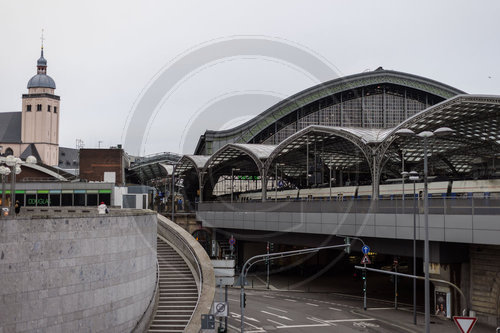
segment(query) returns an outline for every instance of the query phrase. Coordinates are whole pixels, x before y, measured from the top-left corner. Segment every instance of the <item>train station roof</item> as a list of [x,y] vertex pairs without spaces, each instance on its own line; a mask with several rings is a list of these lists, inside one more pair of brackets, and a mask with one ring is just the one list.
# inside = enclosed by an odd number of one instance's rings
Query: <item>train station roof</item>
[[[197,169],[223,168],[227,170],[238,167],[241,162],[240,157],[245,156],[252,159],[257,165],[262,164],[268,168],[275,163],[287,164],[291,173],[294,164],[305,164],[306,154],[298,152],[308,145],[311,152],[315,149],[322,161],[330,167],[346,168],[365,162],[370,166],[373,154],[384,154],[384,164],[401,163],[401,152],[404,151],[406,161],[410,163],[420,161],[423,157],[423,142],[417,137],[401,137],[396,134],[401,129],[410,129],[417,134],[423,131],[433,131],[441,127],[450,127],[456,132],[445,138],[433,137],[429,142],[429,156],[437,161],[435,166],[444,168],[449,172],[457,173],[470,171],[473,164],[500,153],[500,96],[470,95],[458,95],[424,110],[406,120],[396,127],[388,129],[355,128],[315,125],[311,125],[287,138],[278,145],[229,143],[210,156],[200,156],[184,155],[190,160],[196,159]],[[289,156],[282,160],[285,155]]]

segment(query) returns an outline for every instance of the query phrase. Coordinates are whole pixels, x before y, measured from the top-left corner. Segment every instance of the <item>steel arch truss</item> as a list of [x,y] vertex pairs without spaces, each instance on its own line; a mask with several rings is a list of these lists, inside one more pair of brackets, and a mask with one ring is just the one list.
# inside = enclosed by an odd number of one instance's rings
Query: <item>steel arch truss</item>
[[[316,167],[319,157],[319,162],[329,168],[334,168],[338,170],[350,170],[360,173],[367,173],[373,175],[372,160],[372,148],[368,143],[375,139],[381,130],[371,130],[351,129],[314,125],[312,125],[294,134],[279,144],[267,160],[265,164],[265,169],[266,175],[272,172],[272,167],[279,164],[281,172],[288,178],[297,178],[304,175],[309,180],[310,172],[310,166],[313,165],[313,173],[317,172]],[[313,157],[311,161],[311,154]]]
[[433,137],[429,139],[429,159],[434,174],[451,174],[457,176],[461,174],[470,172],[477,165],[496,158],[500,153],[500,97],[496,96],[459,95],[423,111],[399,125],[390,132],[378,147],[377,159],[376,163],[380,166],[395,164],[401,164],[402,153],[404,149],[405,163],[416,164],[422,161],[424,157],[424,149],[422,141],[415,137],[399,137],[395,134],[399,129],[408,128],[417,133],[424,131],[433,131],[441,127],[449,127],[456,131],[452,135],[445,137]]
[[203,181],[204,185],[208,185],[211,190],[214,187],[220,176],[232,174],[234,170],[244,171],[245,172],[250,173],[257,168],[258,174],[261,178],[262,186],[262,197],[265,198],[265,191],[267,179],[264,169],[264,163],[277,146],[271,145],[249,144],[236,144],[232,143],[226,145],[213,154],[207,161],[205,165],[205,170],[206,176]]

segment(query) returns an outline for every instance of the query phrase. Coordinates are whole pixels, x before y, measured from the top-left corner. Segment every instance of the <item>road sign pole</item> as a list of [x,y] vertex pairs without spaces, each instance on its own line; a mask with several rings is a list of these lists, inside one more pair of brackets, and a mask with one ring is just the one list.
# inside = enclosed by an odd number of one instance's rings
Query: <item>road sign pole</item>
[[[395,280],[395,308],[397,311],[398,305],[398,277],[397,275],[393,277],[395,278],[394,282]],[[395,265],[395,271],[397,274],[397,265]]]
[[[266,264],[267,268],[267,272],[266,285],[266,289],[269,289],[269,275],[270,265],[269,256],[268,256],[266,260],[267,266]],[[269,255],[269,242],[267,242],[267,254]]]
[[[225,285],[225,301],[227,305],[228,303],[228,287],[229,286]],[[225,319],[224,332],[227,332],[228,322],[227,324],[228,318],[226,315]],[[229,312],[229,309],[228,310]]]
[[365,312],[367,309],[367,292],[366,287],[367,289],[366,274],[366,262],[364,265],[365,270],[364,271],[364,277],[363,281],[364,285],[363,287],[364,293],[363,305]]

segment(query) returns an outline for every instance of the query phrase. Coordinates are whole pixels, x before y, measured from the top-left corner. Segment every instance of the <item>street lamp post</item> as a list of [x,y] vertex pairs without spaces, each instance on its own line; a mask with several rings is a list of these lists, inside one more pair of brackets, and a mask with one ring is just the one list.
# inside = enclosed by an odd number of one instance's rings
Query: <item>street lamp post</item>
[[[416,201],[416,183],[419,179],[418,173],[415,171],[409,171],[409,180],[413,182],[413,274],[416,275],[416,206],[417,208]],[[413,279],[413,320],[415,325],[417,324],[416,317],[416,279]]]
[[428,216],[428,158],[427,154],[428,148],[428,139],[433,136],[445,136],[453,133],[455,131],[446,127],[436,129],[435,131],[424,131],[417,134],[412,130],[405,128],[399,130],[394,134],[401,136],[410,136],[414,137],[415,135],[423,139],[424,145],[424,226],[425,230],[424,251],[424,266],[425,280],[424,284],[425,300],[425,332],[430,333],[430,298],[429,261],[429,239]]
[[409,173],[405,172],[404,163],[404,157],[405,151],[403,148],[402,153],[402,169],[401,173],[402,177],[402,212],[404,215],[405,205],[405,176]]
[[2,205],[1,207],[2,209],[0,213],[0,217],[1,219],[4,215],[4,213],[3,208],[7,206],[5,205],[6,199],[6,189],[5,191],[6,183],[6,178],[10,173],[11,172],[9,168],[4,166],[0,166],[0,173],[2,180]]
[[329,168],[329,201],[331,201],[332,197],[332,166],[330,163]]
[[230,183],[231,189],[231,204],[233,201],[233,189],[234,175],[234,171],[240,171],[240,169],[232,168],[231,171],[231,179]]

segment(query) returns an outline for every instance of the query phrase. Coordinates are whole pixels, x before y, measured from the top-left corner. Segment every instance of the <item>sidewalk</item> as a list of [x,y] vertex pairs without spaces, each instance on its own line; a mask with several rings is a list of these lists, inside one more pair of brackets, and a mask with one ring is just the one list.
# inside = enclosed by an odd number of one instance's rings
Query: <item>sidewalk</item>
[[[362,299],[361,281],[347,276],[329,277],[322,276],[315,279],[309,279],[298,276],[282,274],[270,275],[270,283],[269,290],[286,292],[317,293],[324,296],[330,293],[345,297],[347,303],[359,304],[359,308],[350,311],[361,316],[375,318],[381,321],[397,325],[404,332],[425,332],[423,306],[417,306],[417,325],[413,325],[413,311],[411,295],[407,295],[398,299],[398,310],[394,309],[394,289],[384,287],[379,290],[372,290],[368,287],[367,311],[362,308]],[[431,314],[431,332],[448,333],[456,333],[460,331],[452,319],[435,316]],[[245,289],[266,290],[266,275],[260,275],[250,274],[247,279],[248,283]],[[495,327],[488,326],[477,321],[470,333],[490,333],[495,332]],[[387,282],[393,288],[393,283],[383,278],[377,281],[372,277],[371,284]],[[417,304],[423,304],[422,288],[417,288],[417,295],[420,296]],[[409,284],[402,283],[402,289],[407,290]],[[409,293],[403,291],[404,295]]]

